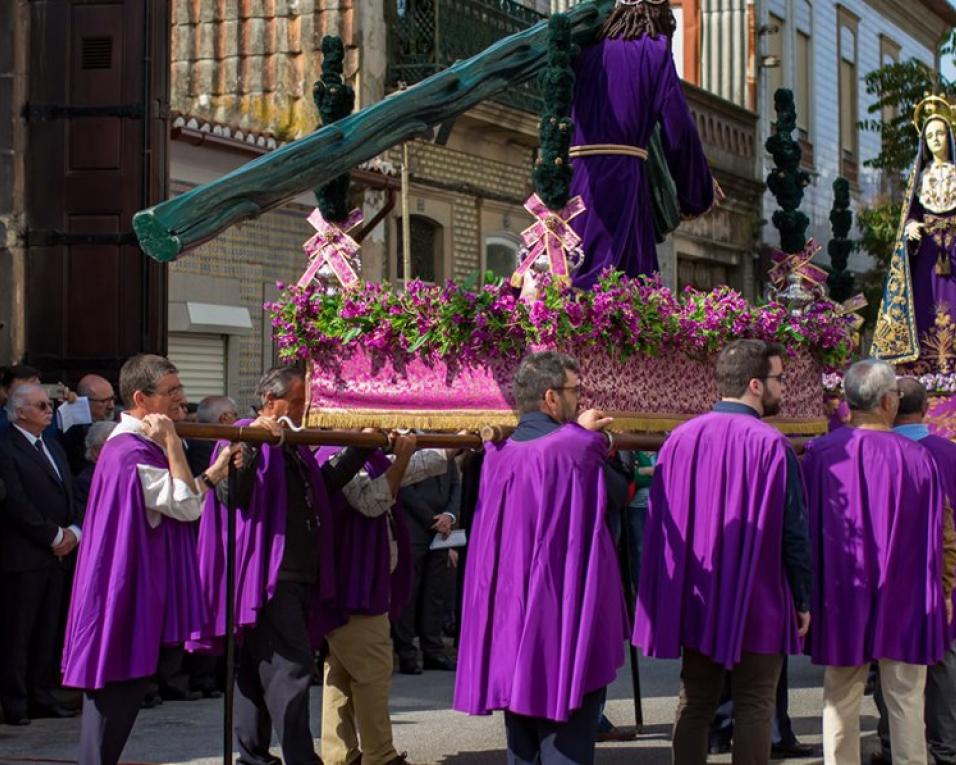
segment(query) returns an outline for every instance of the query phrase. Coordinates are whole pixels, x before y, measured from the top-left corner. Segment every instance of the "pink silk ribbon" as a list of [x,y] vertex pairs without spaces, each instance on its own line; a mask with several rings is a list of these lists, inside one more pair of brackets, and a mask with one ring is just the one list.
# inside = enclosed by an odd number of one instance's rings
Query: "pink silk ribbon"
[[780,289],[785,285],[788,276],[795,272],[805,281],[817,286],[826,283],[828,272],[812,263],[812,258],[822,249],[812,237],[807,242],[803,250],[797,253],[786,253],[775,249],[771,257],[775,265],[769,270],[769,277],[774,286]]
[[359,208],[353,209],[345,221],[336,224],[325,219],[317,207],[308,217],[309,222],[318,232],[303,244],[303,248],[311,262],[296,285],[302,289],[313,280],[323,264],[327,262],[343,287],[348,288],[356,287],[360,280],[349,260],[359,252],[360,245],[347,233],[363,221],[363,213]]
[[537,220],[529,227],[522,232],[522,238],[529,253],[511,276],[511,285],[520,288],[525,274],[542,252],[546,252],[551,273],[560,282],[568,284],[572,281],[567,259],[568,251],[576,247],[581,243],[581,239],[568,224],[575,217],[585,211],[586,207],[580,195],[573,198],[561,210],[556,212],[549,209],[535,192],[523,205]]

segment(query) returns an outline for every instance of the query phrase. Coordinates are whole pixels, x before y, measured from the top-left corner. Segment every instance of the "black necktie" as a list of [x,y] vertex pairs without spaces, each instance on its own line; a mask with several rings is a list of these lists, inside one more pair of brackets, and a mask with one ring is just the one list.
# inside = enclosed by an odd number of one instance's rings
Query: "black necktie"
[[34,444],[37,450],[38,450],[42,455],[44,451],[42,438],[37,438]]

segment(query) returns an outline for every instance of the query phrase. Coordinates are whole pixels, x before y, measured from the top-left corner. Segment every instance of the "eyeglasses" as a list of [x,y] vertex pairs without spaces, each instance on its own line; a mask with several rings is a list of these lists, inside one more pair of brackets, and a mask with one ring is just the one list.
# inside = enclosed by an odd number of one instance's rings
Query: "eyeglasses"
[[40,401],[38,402],[31,402],[29,405],[34,407],[40,411],[43,412],[54,409],[52,403],[48,401]]
[[565,390],[570,391],[577,395],[580,395],[582,391],[582,386],[579,384],[571,386],[564,386],[553,388],[553,390],[559,390],[563,391]]
[[147,395],[151,395],[175,398],[184,395],[184,388],[182,385],[178,385],[164,391],[160,390],[149,390],[149,389],[142,391]]
[[88,397],[88,401],[91,403],[105,404],[111,402],[115,403],[117,397],[113,396],[98,398]]
[[776,379],[780,381],[780,383],[784,383],[786,376],[784,373],[781,373],[776,375],[766,375],[764,380]]

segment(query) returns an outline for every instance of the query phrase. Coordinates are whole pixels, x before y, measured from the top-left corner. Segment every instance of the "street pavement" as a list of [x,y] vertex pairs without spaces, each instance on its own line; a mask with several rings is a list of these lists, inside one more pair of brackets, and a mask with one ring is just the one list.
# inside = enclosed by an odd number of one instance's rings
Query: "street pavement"
[[[433,765],[503,765],[505,758],[502,715],[471,717],[449,710],[454,684],[453,673],[429,671],[419,676],[395,675],[392,696],[393,723],[397,748],[408,752],[409,762]],[[222,700],[203,700],[190,702],[167,702],[159,707],[141,712],[123,757],[123,763],[211,765],[222,762]],[[640,659],[645,729],[637,741],[599,744],[596,765],[622,765],[629,762],[662,765],[670,762],[669,735],[676,703],[679,662]],[[67,720],[38,720],[23,728],[0,725],[0,765],[75,762],[80,723],[78,718]],[[797,734],[804,743],[819,744],[821,739],[822,671],[801,658],[790,660],[790,712]],[[618,726],[634,725],[634,709],[630,694],[630,673],[625,667],[609,691],[608,716]],[[864,756],[875,748],[876,712],[870,697],[863,706]],[[321,687],[312,688],[313,732],[320,731]],[[711,757],[714,763],[730,763],[730,756]],[[795,762],[821,762],[820,758]]]

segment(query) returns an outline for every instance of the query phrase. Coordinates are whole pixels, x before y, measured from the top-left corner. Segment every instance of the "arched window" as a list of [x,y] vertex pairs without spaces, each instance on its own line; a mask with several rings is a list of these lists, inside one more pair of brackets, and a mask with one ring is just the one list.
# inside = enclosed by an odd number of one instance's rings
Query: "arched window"
[[487,236],[485,240],[485,270],[493,272],[497,276],[507,280],[518,267],[518,253],[521,243],[520,237],[504,231]]
[[[442,226],[428,217],[420,215],[409,215],[411,265],[412,277],[428,282],[439,282],[443,280],[443,256],[442,247],[443,243]],[[395,276],[396,280],[404,280],[404,265],[402,219],[399,217],[395,219],[396,227],[396,261]]]

